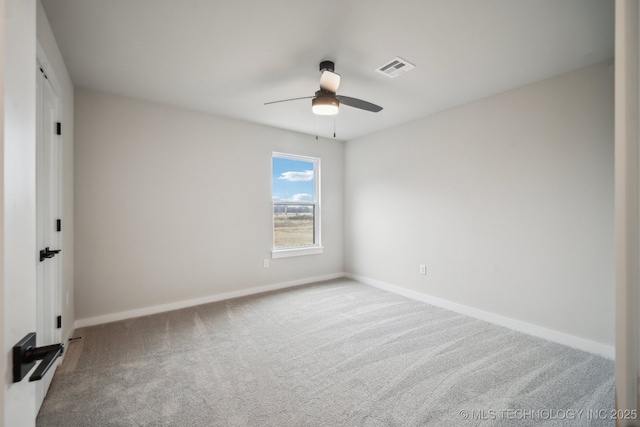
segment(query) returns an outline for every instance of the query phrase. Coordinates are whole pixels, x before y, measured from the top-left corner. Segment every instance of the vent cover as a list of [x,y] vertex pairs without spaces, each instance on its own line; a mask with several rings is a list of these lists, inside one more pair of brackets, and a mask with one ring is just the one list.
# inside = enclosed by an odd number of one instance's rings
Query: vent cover
[[394,78],[416,67],[407,61],[398,57],[386,63],[374,70],[390,78]]

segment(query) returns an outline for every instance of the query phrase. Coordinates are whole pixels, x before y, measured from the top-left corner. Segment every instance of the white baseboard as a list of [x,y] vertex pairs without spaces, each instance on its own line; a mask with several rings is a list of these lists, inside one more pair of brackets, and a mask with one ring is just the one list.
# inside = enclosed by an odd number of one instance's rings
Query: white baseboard
[[115,313],[75,320],[74,329],[91,326],[154,314],[220,301],[230,299],[282,289],[327,280],[335,279],[345,277],[345,273],[337,273],[328,275],[319,276],[251,288],[187,300]]
[[499,315],[435,297],[365,277],[348,273],[344,276],[353,280],[416,300],[424,302],[459,313],[534,336],[582,350],[614,360],[615,356],[615,347],[585,339]]

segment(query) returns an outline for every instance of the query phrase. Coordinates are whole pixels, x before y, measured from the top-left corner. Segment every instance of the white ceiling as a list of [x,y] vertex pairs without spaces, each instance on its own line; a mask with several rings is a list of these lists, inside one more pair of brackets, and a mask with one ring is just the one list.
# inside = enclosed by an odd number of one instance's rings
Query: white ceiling
[[[604,0],[278,0],[41,0],[75,86],[244,120],[320,136],[333,136],[334,119],[312,115],[309,99],[264,106],[264,102],[313,95],[318,88],[320,60],[333,60],[342,79],[338,94],[359,98],[385,107],[377,114],[342,106],[335,122],[338,139],[349,140],[535,81],[613,58],[614,40],[614,1]],[[416,65],[415,69],[393,80],[373,70],[398,55]]]

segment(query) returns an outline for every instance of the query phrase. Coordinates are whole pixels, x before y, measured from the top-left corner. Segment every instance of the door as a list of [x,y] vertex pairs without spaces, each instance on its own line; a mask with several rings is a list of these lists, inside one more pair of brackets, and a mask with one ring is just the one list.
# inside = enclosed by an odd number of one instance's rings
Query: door
[[[60,168],[59,112],[59,99],[45,73],[39,68],[37,72],[36,155],[36,186],[37,208],[36,218],[38,251],[42,251],[37,268],[37,296],[36,300],[37,326],[37,347],[44,346],[60,342],[61,336],[58,321],[61,309],[60,293],[61,271],[61,258],[64,254],[54,252],[60,250],[61,240],[58,222],[60,198],[59,179]],[[54,367],[36,386],[36,414],[37,414],[51,382],[55,369]]]

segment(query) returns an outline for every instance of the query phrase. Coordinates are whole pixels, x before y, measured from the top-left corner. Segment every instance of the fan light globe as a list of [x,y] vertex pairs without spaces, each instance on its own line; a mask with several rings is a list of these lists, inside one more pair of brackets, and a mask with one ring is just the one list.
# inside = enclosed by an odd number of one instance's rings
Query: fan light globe
[[312,112],[317,115],[336,115],[339,110],[339,102],[336,98],[328,96],[316,96],[312,101]]

